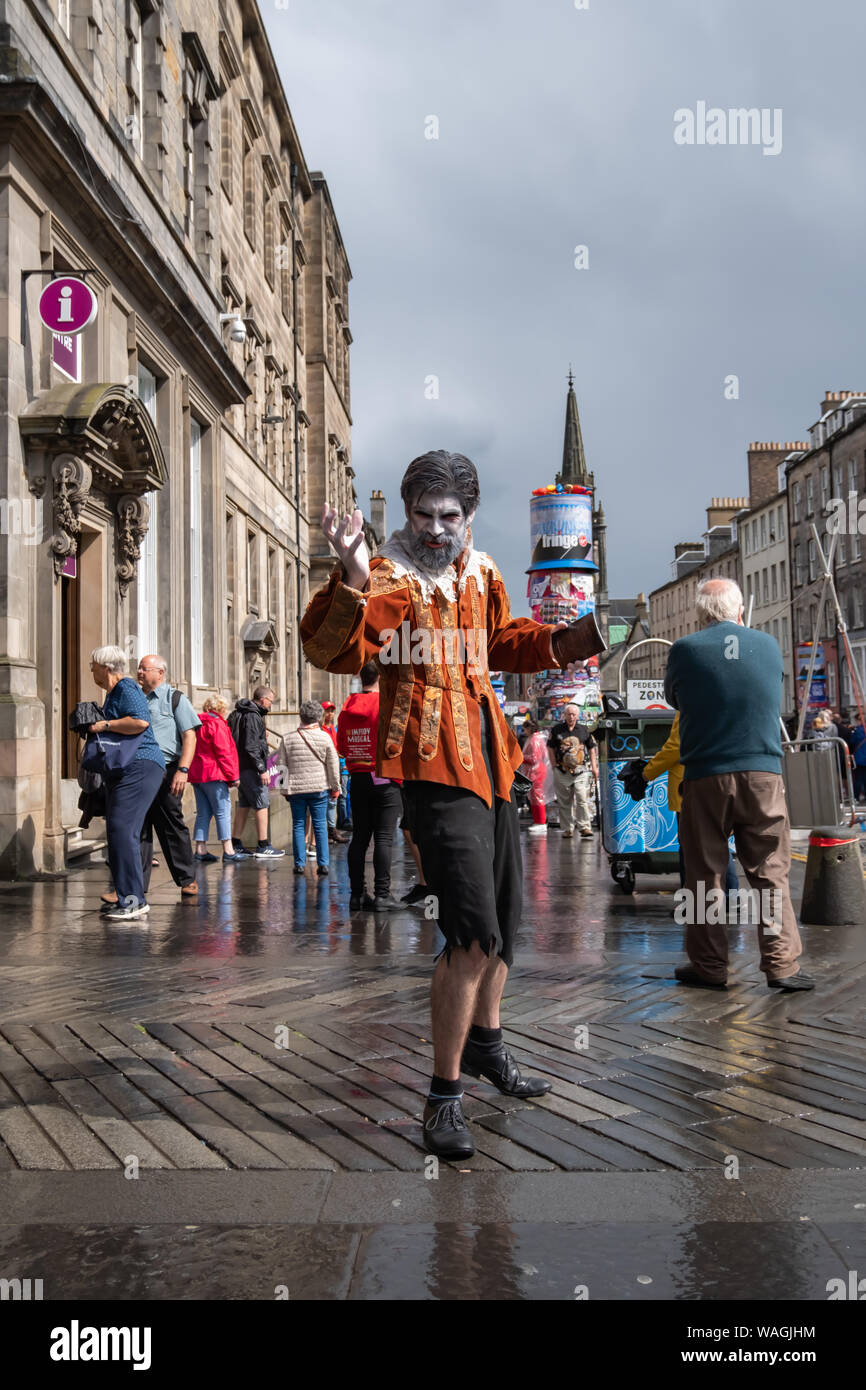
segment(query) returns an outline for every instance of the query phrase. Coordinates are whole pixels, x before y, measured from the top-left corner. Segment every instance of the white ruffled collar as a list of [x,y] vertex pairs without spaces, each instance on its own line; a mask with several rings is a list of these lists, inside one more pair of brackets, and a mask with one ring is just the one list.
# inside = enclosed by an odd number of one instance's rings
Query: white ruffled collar
[[448,566],[444,571],[434,572],[420,565],[409,548],[410,525],[407,521],[406,526],[394,532],[376,553],[391,562],[396,577],[411,576],[420,586],[425,602],[429,603],[437,589],[450,602],[455,602],[457,589],[462,595],[470,576],[475,578],[479,587],[483,587],[484,571],[495,568],[490,556],[473,548],[472,544],[471,529],[467,527],[467,548],[462,552],[464,561],[459,578],[454,564]]

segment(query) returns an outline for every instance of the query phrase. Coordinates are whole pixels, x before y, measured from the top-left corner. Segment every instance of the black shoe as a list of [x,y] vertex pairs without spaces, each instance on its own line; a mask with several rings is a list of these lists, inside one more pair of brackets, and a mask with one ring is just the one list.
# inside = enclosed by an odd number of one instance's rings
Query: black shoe
[[195,859],[196,864],[217,862],[218,856],[212,854],[206,851],[205,853],[196,854]]
[[296,875],[305,875],[305,866],[293,865],[293,873]]
[[403,905],[390,894],[383,896],[376,896],[372,902],[372,907],[375,912],[386,912],[399,911],[403,909]]
[[423,884],[416,884],[399,900],[405,905],[421,905],[429,894],[429,890],[427,886]]
[[815,986],[815,980],[800,969],[796,974],[781,979],[767,980],[767,986],[787,992],[807,990],[812,990]]
[[492,1054],[477,1047],[471,1040],[467,1039],[461,1061],[461,1071],[475,1078],[483,1077],[494,1085],[503,1094],[522,1097],[538,1097],[551,1090],[552,1084],[537,1077],[522,1078],[519,1069],[504,1045],[500,1051]]
[[463,1114],[461,1098],[456,1098],[435,1103],[427,1102],[423,1113],[423,1136],[425,1148],[445,1160],[457,1160],[471,1157],[476,1151]]
[[349,907],[350,905],[350,911],[359,911],[362,909],[363,901],[361,895],[353,894],[350,897]]
[[317,869],[317,876],[322,877],[328,876],[329,872],[328,866],[320,865]]
[[691,986],[713,989],[727,990],[727,983],[711,981],[700,975],[692,965],[676,967],[674,974],[679,983]]

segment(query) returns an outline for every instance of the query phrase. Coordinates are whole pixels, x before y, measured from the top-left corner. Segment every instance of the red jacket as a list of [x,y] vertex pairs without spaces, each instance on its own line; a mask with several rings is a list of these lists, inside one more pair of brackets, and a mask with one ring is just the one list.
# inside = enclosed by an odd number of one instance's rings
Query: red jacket
[[190,783],[201,783],[215,781],[233,782],[239,780],[239,769],[237,748],[227,723],[223,717],[215,713],[207,711],[201,714],[201,725],[196,732],[196,750],[190,765],[188,779]]

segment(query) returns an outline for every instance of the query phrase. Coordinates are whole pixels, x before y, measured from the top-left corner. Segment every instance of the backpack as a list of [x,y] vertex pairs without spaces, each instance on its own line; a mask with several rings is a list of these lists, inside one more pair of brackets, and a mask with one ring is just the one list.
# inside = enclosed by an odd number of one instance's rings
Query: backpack
[[581,769],[585,761],[585,748],[583,743],[577,735],[571,735],[562,739],[560,747],[560,766],[564,772],[574,774]]

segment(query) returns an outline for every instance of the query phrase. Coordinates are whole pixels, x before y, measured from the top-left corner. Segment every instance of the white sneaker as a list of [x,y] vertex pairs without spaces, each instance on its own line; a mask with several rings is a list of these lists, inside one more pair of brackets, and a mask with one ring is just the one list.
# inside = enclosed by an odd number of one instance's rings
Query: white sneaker
[[534,824],[529,827],[528,832],[529,835],[542,836],[547,836],[547,824]]
[[147,914],[150,910],[150,905],[146,903],[142,903],[135,907],[131,906],[122,906],[118,904],[107,912],[105,915],[108,919],[115,921],[125,921],[134,920]]

